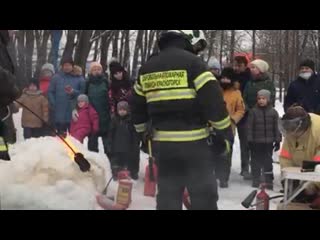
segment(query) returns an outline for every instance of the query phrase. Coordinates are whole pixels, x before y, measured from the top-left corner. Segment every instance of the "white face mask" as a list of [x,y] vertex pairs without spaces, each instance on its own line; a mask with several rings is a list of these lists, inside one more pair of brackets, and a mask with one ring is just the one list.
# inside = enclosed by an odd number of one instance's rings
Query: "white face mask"
[[300,73],[299,76],[304,79],[307,80],[311,77],[312,73],[310,72],[303,72],[305,73]]

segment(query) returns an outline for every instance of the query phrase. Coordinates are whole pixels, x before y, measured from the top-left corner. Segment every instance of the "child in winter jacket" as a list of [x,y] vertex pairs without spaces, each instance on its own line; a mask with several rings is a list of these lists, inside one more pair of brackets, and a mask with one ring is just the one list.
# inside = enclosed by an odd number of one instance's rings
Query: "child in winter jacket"
[[111,115],[113,116],[117,114],[117,104],[121,101],[125,101],[129,102],[129,99],[132,93],[132,86],[128,76],[127,70],[126,72],[125,68],[118,62],[114,61],[109,64],[111,83],[111,84],[109,92],[109,98],[111,111]]
[[[244,115],[245,109],[244,103],[240,91],[236,89],[234,85],[235,80],[235,71],[231,68],[224,68],[221,74],[220,81],[220,85],[223,90],[223,94],[225,103],[231,119],[233,132],[235,136],[235,129],[236,125],[241,119]],[[216,175],[219,180],[221,188],[227,188],[231,169],[232,148],[229,154],[225,156],[221,156],[218,160],[216,166]]]
[[[43,96],[41,91],[38,90],[38,82],[36,79],[32,79],[29,84],[27,89],[25,89],[23,94],[17,101],[25,105],[29,108],[39,116],[46,122],[48,122],[48,102],[47,98]],[[43,133],[42,132],[43,122],[39,119],[27,109],[23,108],[21,124],[22,124],[24,137],[26,139],[34,137],[41,137]],[[17,107],[23,107],[19,104],[16,104]]]
[[72,115],[72,119],[70,128],[70,132],[71,136],[72,136],[82,143],[83,143],[84,138],[88,136],[92,133],[96,134],[99,130],[99,118],[97,113],[93,107],[89,104],[89,101],[87,96],[83,94],[80,94],[77,99],[77,108],[73,111]]
[[115,180],[118,171],[127,167],[130,172],[131,177],[136,180],[138,179],[139,165],[139,138],[136,132],[130,117],[129,111],[129,107],[128,102],[122,101],[117,104],[117,109],[118,113],[113,119],[111,123],[110,131],[109,131],[111,143],[110,146],[110,150],[112,157],[112,173]]
[[248,143],[251,150],[252,158],[251,165],[253,181],[252,183],[252,187],[259,187],[261,181],[261,177],[264,177],[265,182],[268,189],[273,189],[273,167],[272,165],[273,161],[272,157],[273,151],[278,151],[280,147],[281,137],[278,127],[278,123],[279,117],[277,111],[272,107],[271,94],[269,90],[261,89],[257,94],[257,105],[249,112],[248,123]]

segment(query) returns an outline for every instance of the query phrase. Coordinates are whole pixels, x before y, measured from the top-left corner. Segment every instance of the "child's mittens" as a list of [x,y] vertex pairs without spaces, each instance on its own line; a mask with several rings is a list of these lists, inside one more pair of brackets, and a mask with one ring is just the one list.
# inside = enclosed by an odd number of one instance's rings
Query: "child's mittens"
[[74,122],[77,122],[79,117],[78,111],[75,109],[72,111],[72,118]]

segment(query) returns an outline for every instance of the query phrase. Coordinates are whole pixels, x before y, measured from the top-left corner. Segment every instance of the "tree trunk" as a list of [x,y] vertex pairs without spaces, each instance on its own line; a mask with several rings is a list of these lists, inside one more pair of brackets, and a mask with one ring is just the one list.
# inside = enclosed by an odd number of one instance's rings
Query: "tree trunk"
[[133,59],[132,70],[132,74],[130,74],[134,77],[136,77],[138,73],[137,71],[139,56],[139,52],[140,50],[143,37],[143,34],[144,30],[138,30],[134,51]]
[[118,43],[120,30],[115,30],[113,42],[112,55],[112,57],[117,58],[119,61],[118,56]]
[[224,37],[224,30],[221,30],[220,46],[220,54],[219,59],[220,65],[222,68],[222,63],[223,51]]
[[279,61],[279,82],[280,94],[279,98],[280,96],[280,102],[282,102],[283,96],[283,73],[282,58],[283,60],[282,53],[282,38],[281,34],[282,32],[283,31],[279,30],[279,46],[278,44],[279,50],[279,57],[278,55]]
[[58,67],[59,49],[60,43],[63,33],[63,31],[61,30],[51,30],[52,38],[52,63],[54,66],[56,70]]
[[33,72],[33,63],[32,58],[33,60],[34,44],[34,34],[33,30],[26,30],[26,76],[28,80],[32,78]]
[[144,34],[144,38],[141,39],[141,64],[144,64],[146,60],[146,53],[148,41],[148,30],[144,30],[143,33]]
[[124,33],[128,30],[122,30],[121,33],[120,49],[119,59],[119,63],[120,61],[121,65],[124,65],[124,60],[123,62],[124,58],[124,48],[126,33]]
[[154,44],[154,39],[156,31],[157,30],[149,30],[149,40],[148,44],[147,53],[146,59],[150,59],[149,58],[151,54],[151,51]]
[[68,56],[73,56],[74,49],[76,44],[75,43],[75,39],[77,32],[77,30],[68,30],[67,37],[67,39],[64,51],[62,57],[63,58],[67,57]]
[[102,65],[104,72],[107,70],[107,66],[108,52],[111,40],[113,36],[114,32],[115,31],[111,31],[102,36],[101,40],[100,49],[101,53],[100,64]]
[[256,54],[256,30],[252,30],[252,58],[254,61]]
[[98,54],[99,48],[99,43],[100,39],[96,39],[98,40],[95,40],[94,51],[93,61],[97,61]]
[[284,50],[285,61],[284,64],[285,64],[284,69],[284,73],[285,83],[284,88],[285,86],[285,91],[287,91],[289,80],[289,38],[290,30],[285,30],[285,34],[284,45],[285,43]]
[[17,37],[18,37],[18,66],[21,71],[22,75],[22,77],[24,80],[25,82],[26,78],[26,74],[25,67],[26,69],[25,62],[25,39],[26,31],[24,30],[19,30]]
[[128,72],[131,72],[129,71],[130,63],[130,30],[126,30],[125,39],[124,56],[124,67],[128,69]]
[[232,66],[233,64],[234,55],[235,43],[235,34],[236,34],[235,30],[231,30],[231,34],[230,49],[230,62]]
[[92,36],[93,30],[82,30],[79,37],[79,41],[75,52],[75,63],[81,67],[83,71],[84,75],[85,74],[86,66],[87,59],[91,48],[92,43],[90,40]]
[[38,77],[41,69],[41,66],[46,63],[47,59],[47,47],[50,34],[50,31],[48,30],[44,30],[42,34],[40,34],[40,31],[35,30],[36,35],[37,49],[37,64],[36,66],[35,77]]

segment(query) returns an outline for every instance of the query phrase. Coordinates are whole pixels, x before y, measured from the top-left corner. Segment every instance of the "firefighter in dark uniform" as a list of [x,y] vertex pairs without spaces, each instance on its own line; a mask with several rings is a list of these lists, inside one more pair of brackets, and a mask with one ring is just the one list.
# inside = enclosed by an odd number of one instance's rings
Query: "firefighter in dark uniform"
[[16,81],[14,75],[14,67],[7,49],[7,45],[10,39],[8,30],[0,30],[0,160],[10,160],[10,157],[8,153],[8,148],[6,139],[4,138],[5,132],[5,126],[4,122],[10,115],[10,111],[9,104],[13,102],[17,98],[19,97],[20,93],[18,89],[15,84]]
[[[139,72],[139,77],[134,86],[134,92],[132,98],[132,118],[137,132],[152,138],[158,171],[158,185],[157,210],[177,210],[182,209],[182,199],[185,186],[189,192],[192,209],[201,209],[216,210],[218,198],[216,179],[214,173],[214,151],[217,155],[229,149],[229,136],[232,136],[230,121],[219,85],[212,73],[208,70],[206,64],[196,55],[206,47],[206,41],[202,30],[169,30],[161,35],[158,43],[160,52],[143,65]],[[152,133],[145,133],[150,122],[152,126]],[[214,129],[214,134],[210,134],[208,125]],[[208,142],[213,143],[210,148]]]

